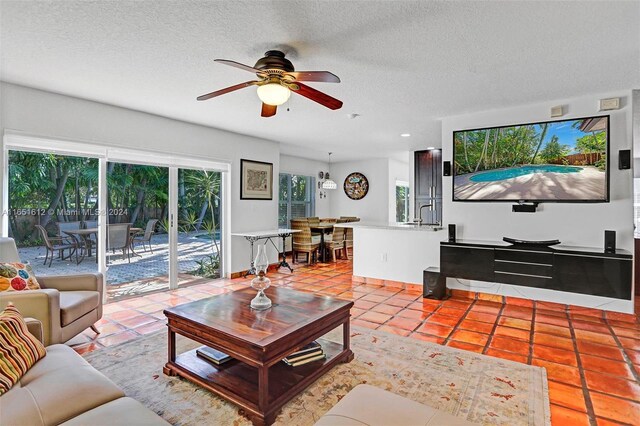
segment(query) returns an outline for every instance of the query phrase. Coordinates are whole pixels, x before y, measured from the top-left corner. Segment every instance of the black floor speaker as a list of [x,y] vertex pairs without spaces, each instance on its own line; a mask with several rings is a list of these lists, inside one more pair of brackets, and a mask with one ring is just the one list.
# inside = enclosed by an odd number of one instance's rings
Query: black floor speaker
[[446,286],[446,277],[440,274],[438,267],[430,267],[423,271],[423,297],[431,299],[443,300],[447,299],[451,296],[449,291]]
[[609,230],[605,230],[604,239],[605,245],[604,243],[605,252],[614,253],[616,250],[616,231]]

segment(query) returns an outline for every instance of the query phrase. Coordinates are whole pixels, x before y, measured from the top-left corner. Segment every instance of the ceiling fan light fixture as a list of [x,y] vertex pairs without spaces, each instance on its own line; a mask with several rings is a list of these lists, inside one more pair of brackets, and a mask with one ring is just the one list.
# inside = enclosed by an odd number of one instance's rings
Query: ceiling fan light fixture
[[283,104],[290,98],[291,92],[287,87],[283,86],[278,83],[269,83],[260,86],[257,88],[257,92],[258,96],[262,102],[268,105],[278,106]]

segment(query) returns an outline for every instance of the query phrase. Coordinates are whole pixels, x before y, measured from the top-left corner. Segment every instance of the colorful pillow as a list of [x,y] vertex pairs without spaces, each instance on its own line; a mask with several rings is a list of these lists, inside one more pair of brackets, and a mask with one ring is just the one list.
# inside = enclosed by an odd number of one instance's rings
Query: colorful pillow
[[0,263],[0,292],[6,292],[28,290],[36,290],[41,288],[29,264],[16,262],[12,263]]
[[40,359],[46,355],[46,350],[43,344],[29,332],[26,323],[18,310],[13,304],[9,303],[0,315],[0,395],[6,392]]

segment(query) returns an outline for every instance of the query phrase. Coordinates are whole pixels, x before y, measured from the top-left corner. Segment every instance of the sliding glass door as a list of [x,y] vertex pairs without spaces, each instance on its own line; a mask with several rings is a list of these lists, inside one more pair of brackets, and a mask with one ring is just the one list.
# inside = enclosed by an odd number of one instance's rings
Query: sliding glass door
[[219,171],[186,169],[180,168],[178,172],[178,245],[177,249],[178,263],[178,285],[187,285],[221,277],[222,243],[221,234],[222,190],[221,185],[222,175]]
[[30,264],[36,275],[64,275],[84,273],[94,273],[98,271],[98,259],[95,247],[96,234],[85,229],[96,221],[100,207],[98,201],[98,159],[84,156],[75,156],[17,150],[8,150],[8,193],[5,198],[8,202],[8,236],[14,237],[21,261]]
[[85,143],[47,139],[6,132],[3,138],[2,150],[4,155],[2,205],[7,214],[0,217],[2,235],[15,237],[21,258],[32,265],[37,275],[53,275],[102,272],[105,276],[105,295],[111,300],[223,277],[223,219],[228,212],[224,209],[223,186],[225,172],[230,171],[228,163],[133,150],[111,148]]
[[169,288],[168,210],[169,206],[168,186],[169,167],[165,167],[118,162],[108,162],[107,167],[107,234],[106,238],[107,294],[110,299],[126,297]]

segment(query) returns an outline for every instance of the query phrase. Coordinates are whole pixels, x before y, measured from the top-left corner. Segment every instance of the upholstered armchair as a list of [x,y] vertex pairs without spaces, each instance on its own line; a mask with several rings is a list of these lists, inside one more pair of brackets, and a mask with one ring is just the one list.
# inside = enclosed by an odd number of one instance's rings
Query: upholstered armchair
[[[94,324],[102,317],[103,283],[102,274],[84,274],[61,276],[48,276],[36,277],[42,289],[32,290],[0,292],[0,312],[10,301],[18,308],[23,316],[35,318],[42,323],[42,329],[43,341],[46,346],[66,342],[90,326],[94,332],[99,333]],[[0,238],[0,262],[21,262],[13,238]]]

